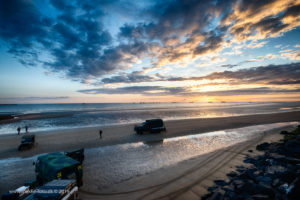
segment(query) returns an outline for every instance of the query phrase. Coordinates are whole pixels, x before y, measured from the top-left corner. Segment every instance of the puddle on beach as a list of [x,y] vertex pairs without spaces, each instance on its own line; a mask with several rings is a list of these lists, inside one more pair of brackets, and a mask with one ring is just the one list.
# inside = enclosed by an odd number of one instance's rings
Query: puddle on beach
[[[170,138],[162,140],[157,140],[145,142],[132,143],[108,146],[89,149],[85,150],[85,159],[83,167],[84,173],[84,180],[98,184],[96,188],[101,189],[113,184],[119,183],[125,180],[141,175],[146,174],[161,168],[173,165],[179,162],[195,157],[251,139],[261,136],[265,132],[270,130],[287,126],[297,126],[298,122],[290,122],[288,123],[280,123],[252,126],[242,128],[232,129],[178,137]],[[34,168],[31,163],[35,161],[37,156],[28,158],[13,158],[0,160],[0,178],[1,176],[0,185],[4,185],[6,181],[11,182],[13,180],[24,181],[19,183],[20,185],[29,179],[34,179]],[[26,175],[19,177],[15,174],[22,174],[22,170]],[[27,174],[28,170],[33,171]]]

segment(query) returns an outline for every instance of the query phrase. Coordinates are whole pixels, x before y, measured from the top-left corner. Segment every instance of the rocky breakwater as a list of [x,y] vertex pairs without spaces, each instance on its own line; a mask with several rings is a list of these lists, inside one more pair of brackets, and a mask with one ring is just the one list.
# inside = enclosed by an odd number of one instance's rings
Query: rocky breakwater
[[246,156],[244,162],[252,164],[249,166],[251,167],[237,166],[235,170],[226,175],[229,177],[229,181],[219,180],[215,180],[215,185],[208,188],[209,193],[203,196],[202,199],[215,199],[213,200],[222,199],[252,199],[256,200],[261,199],[282,199],[286,200],[291,199],[300,199],[300,125],[297,129],[291,132],[283,131],[280,133],[285,136],[281,141],[272,143],[264,143],[257,145],[256,150],[265,152],[263,155],[255,156]]

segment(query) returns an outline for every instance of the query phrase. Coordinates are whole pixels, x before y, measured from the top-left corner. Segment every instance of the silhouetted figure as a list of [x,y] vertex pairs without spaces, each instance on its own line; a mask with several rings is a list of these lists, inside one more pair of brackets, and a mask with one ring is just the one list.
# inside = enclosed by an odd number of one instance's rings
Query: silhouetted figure
[[26,124],[25,129],[26,133],[28,133],[28,126]]
[[102,139],[102,130],[100,130],[99,133],[100,139]]
[[21,128],[19,127],[17,128],[18,134],[19,136],[20,134]]

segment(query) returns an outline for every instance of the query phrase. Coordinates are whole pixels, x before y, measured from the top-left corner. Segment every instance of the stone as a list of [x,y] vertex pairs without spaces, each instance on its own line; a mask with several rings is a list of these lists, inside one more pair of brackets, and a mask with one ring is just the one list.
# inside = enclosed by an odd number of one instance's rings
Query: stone
[[269,196],[264,194],[254,194],[256,195],[252,195],[251,198],[255,200],[268,200],[269,198]]
[[287,171],[288,170],[284,167],[279,165],[274,165],[276,166],[269,166],[266,168],[266,172],[270,174],[281,174]]
[[255,164],[256,163],[256,159],[250,157],[250,158],[245,159],[244,162],[245,163],[250,163]]
[[236,177],[238,175],[237,172],[232,171],[226,175],[229,177]]
[[271,153],[270,156],[271,157],[276,160],[280,160],[285,159],[285,156],[281,155],[277,153]]
[[212,195],[212,196],[209,197],[208,200],[222,200],[225,194],[225,191],[224,191],[220,189],[216,190]]
[[258,182],[258,183],[267,185],[271,185],[272,181],[272,179],[270,177],[266,176],[259,176],[254,179]]
[[275,178],[277,179],[273,180],[272,185],[272,186],[276,187],[274,186],[277,186],[280,182],[279,178]]
[[223,180],[216,180],[214,181],[216,185],[220,186],[224,186],[228,184]]
[[299,159],[292,157],[286,157],[286,159],[289,163],[294,164],[299,164],[300,163],[300,159]]
[[295,138],[295,140],[291,140],[286,142],[284,146],[285,150],[289,152],[289,153],[296,154],[300,154],[300,140],[296,140]]
[[211,192],[217,189],[217,187],[215,186],[211,186],[210,188],[209,186],[207,190]]
[[281,192],[286,194],[287,192],[287,190],[289,186],[287,183],[282,184],[279,188],[278,188]]
[[267,150],[270,145],[268,142],[264,142],[264,143],[257,145],[256,148],[257,150],[262,151]]
[[288,135],[290,133],[287,131],[281,131],[280,134],[284,135]]
[[300,195],[300,179],[296,179],[296,181],[295,181],[293,186],[294,186],[291,190],[289,194],[288,195],[289,199],[299,199]]

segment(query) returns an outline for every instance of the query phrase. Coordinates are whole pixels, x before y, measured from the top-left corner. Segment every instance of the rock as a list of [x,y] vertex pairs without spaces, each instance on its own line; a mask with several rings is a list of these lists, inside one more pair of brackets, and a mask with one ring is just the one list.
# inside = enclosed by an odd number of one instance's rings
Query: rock
[[284,173],[279,176],[282,182],[287,183],[287,184],[292,182],[293,181],[295,177],[297,177],[296,171],[288,170],[288,171]]
[[270,157],[276,160],[280,160],[280,161],[286,158],[284,157],[286,156],[281,155],[277,153],[272,153],[271,152]]
[[285,183],[281,185],[278,189],[283,193],[287,194],[287,190],[289,186],[287,183]]
[[255,177],[257,177],[259,172],[257,171],[255,170],[257,169],[249,169],[246,173],[248,177],[249,178],[253,180],[255,180]]
[[300,154],[300,140],[294,139],[296,140],[290,140],[286,142],[284,146],[285,150],[292,154]]
[[284,135],[288,135],[290,133],[287,131],[281,131],[280,134]]
[[300,163],[300,159],[299,159],[292,157],[286,157],[286,159],[289,163],[294,164],[296,164]]
[[222,187],[223,190],[227,192],[228,191],[234,191],[234,187],[235,188],[233,184],[229,184],[231,185],[226,185]]
[[248,150],[248,152],[253,153],[253,150]]
[[274,186],[277,186],[280,182],[279,178],[275,178],[277,179],[273,180],[272,185],[272,186],[276,187]]
[[235,189],[240,190],[244,185],[245,184],[244,181],[240,180],[234,180],[232,184],[235,186]]
[[232,171],[226,175],[229,177],[236,177],[238,175],[237,172]]
[[266,162],[270,165],[274,165],[275,163],[276,162],[272,159],[266,159]]
[[259,176],[255,178],[256,182],[260,184],[264,184],[269,186],[270,184],[271,186],[272,180],[270,177],[266,176]]
[[256,162],[257,161],[253,158],[250,157],[246,159],[245,158],[244,163],[250,163],[255,164]]
[[257,194],[263,194],[268,195],[270,199],[273,199],[274,195],[273,189],[272,189],[270,185],[267,185],[263,182],[261,182],[257,184],[256,191]]
[[264,143],[257,145],[256,148],[257,150],[262,151],[267,150],[270,145],[269,143],[265,142]]
[[288,196],[290,199],[299,199],[300,195],[300,179],[298,179],[294,182],[294,186],[291,190]]
[[266,172],[270,174],[281,174],[287,171],[288,170],[284,167],[279,165],[274,165],[276,166],[269,166],[266,168]]
[[228,184],[223,180],[216,180],[214,181],[216,185],[220,186],[224,186]]
[[225,196],[229,197],[229,199],[237,199],[236,196],[236,194],[232,191],[226,191]]
[[269,196],[264,194],[254,194],[256,195],[252,195],[251,198],[255,200],[268,200],[269,198]]
[[226,192],[220,189],[219,189],[215,191],[214,191],[212,195],[207,199],[210,200],[222,200],[224,196],[225,193]]
[[211,192],[217,189],[217,187],[215,186],[211,186],[210,188],[209,186],[207,190]]

